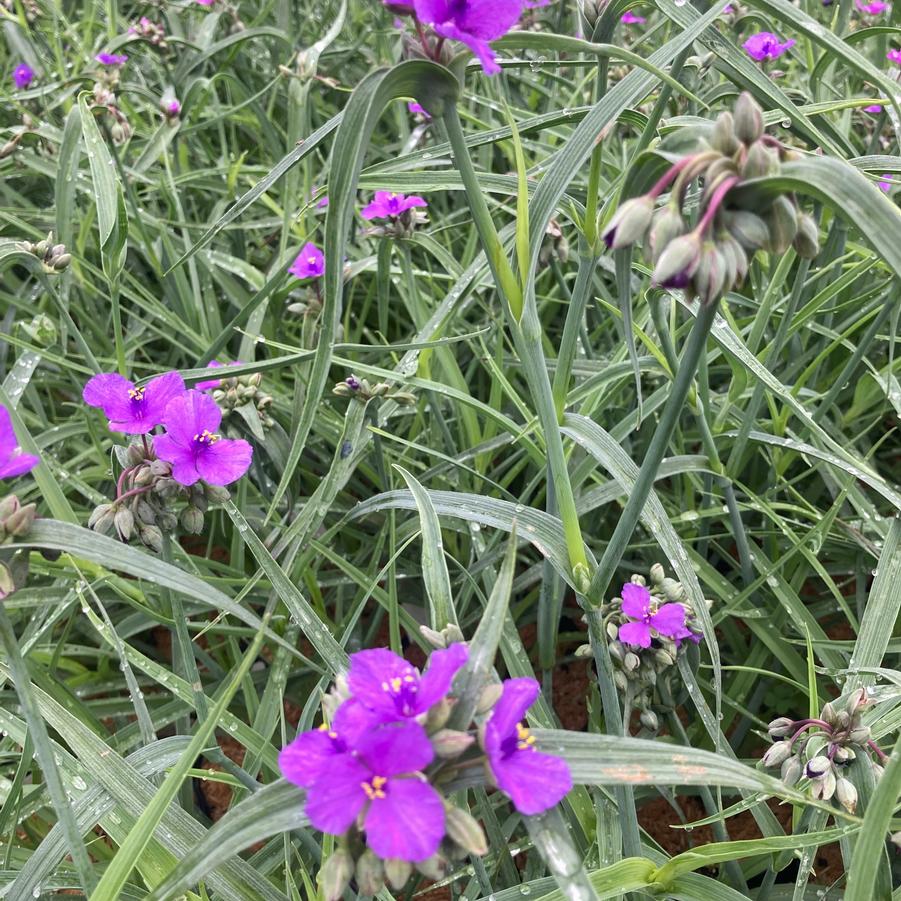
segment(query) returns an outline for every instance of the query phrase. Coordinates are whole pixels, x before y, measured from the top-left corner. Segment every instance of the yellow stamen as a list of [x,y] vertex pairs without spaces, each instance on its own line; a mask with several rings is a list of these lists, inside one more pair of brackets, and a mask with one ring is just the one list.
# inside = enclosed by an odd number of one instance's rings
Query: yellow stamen
[[530,734],[530,730],[521,723],[518,723],[516,727],[517,739],[517,749],[522,750],[536,750],[534,746],[537,743],[535,737]]
[[387,777],[379,776],[375,776],[368,782],[362,782],[360,785],[369,800],[382,799],[387,796],[383,789],[387,782]]
[[136,387],[138,388],[129,389],[128,394],[129,398],[133,400],[139,400],[143,399],[145,388],[143,387]]
[[209,430],[205,429],[200,433],[198,433],[193,436],[193,440],[201,443],[210,445],[213,444],[221,439],[220,435],[212,433]]

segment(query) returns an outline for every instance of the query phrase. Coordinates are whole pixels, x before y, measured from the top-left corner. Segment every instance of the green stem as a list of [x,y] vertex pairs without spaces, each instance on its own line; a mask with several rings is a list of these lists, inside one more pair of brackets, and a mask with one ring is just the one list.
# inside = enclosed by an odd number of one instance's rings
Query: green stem
[[114,331],[115,347],[118,371],[123,377],[127,375],[123,333],[122,328],[121,313],[118,282],[114,281],[110,286],[112,305],[113,331]]
[[599,606],[609,583],[631,538],[652,487],[661,462],[687,397],[717,311],[718,303],[699,308],[667,401],[628,500],[592,579],[585,599],[593,606]]

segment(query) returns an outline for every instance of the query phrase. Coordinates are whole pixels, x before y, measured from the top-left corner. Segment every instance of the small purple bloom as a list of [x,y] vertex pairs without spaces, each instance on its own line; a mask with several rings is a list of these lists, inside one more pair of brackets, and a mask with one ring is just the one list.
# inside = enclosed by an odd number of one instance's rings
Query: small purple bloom
[[358,391],[361,386],[361,382],[356,376],[352,375],[346,378],[345,383],[350,390],[354,391]]
[[317,209],[326,209],[329,205],[329,195],[324,195],[317,201],[316,206]]
[[431,115],[417,102],[411,101],[407,103],[408,110],[411,114],[423,116],[426,119],[432,119]]
[[884,174],[879,182],[879,188],[885,193],[889,193],[892,188],[891,174]]
[[377,191],[373,199],[361,212],[361,216],[368,220],[379,218],[396,218],[409,209],[420,207],[424,207],[428,205],[424,198],[417,196],[407,196],[397,193],[385,191]]
[[180,115],[181,111],[181,104],[179,100],[175,99],[171,99],[165,103],[163,112],[170,117],[176,117]]
[[620,21],[624,24],[646,24],[646,18],[633,13],[634,12],[628,11],[622,15]]
[[888,8],[888,4],[882,0],[872,0],[872,2],[864,2],[864,0],[856,0],[856,6],[858,10],[869,16],[878,16],[885,12]]
[[40,457],[23,453],[17,442],[9,412],[4,406],[0,405],[0,478],[11,478],[28,472],[40,462]]
[[[307,740],[305,748],[288,756],[286,775],[292,781],[298,772],[309,784],[305,810],[312,825],[324,833],[343,835],[361,816],[368,847],[381,859],[393,858],[413,862],[425,860],[437,851],[445,832],[444,805],[438,793],[418,773],[434,759],[433,748],[423,728],[415,722],[388,725],[360,735],[353,745],[353,754],[328,749],[322,740]],[[303,774],[305,761],[316,775],[311,780]]]
[[796,44],[795,39],[790,39],[782,44],[774,33],[762,32],[753,35],[744,42],[743,47],[751,58],[759,62],[766,60],[774,60],[782,55]]
[[151,380],[141,388],[117,373],[104,373],[93,376],[87,383],[83,391],[83,398],[86,404],[101,408],[109,420],[109,430],[135,434],[146,434],[161,423],[168,403],[185,391],[184,381],[178,372],[169,372]]
[[[193,387],[197,390],[203,391],[212,389],[216,389],[220,387],[222,382],[222,378],[206,380],[198,383]],[[225,368],[229,366],[240,365],[242,361],[236,361],[232,364],[223,364],[216,360],[212,360],[207,364],[207,368]]]
[[734,8],[731,3],[726,5],[723,9],[723,14],[729,15],[734,12]]
[[128,60],[128,56],[124,54],[113,54],[105,52],[95,55],[95,60],[106,66],[117,66],[122,65]]
[[894,49],[887,52],[887,59],[891,62],[897,65],[901,66],[901,50]]
[[528,815],[538,814],[554,806],[566,795],[573,785],[569,767],[563,759],[537,750],[534,738],[522,722],[526,712],[539,695],[540,687],[536,680],[529,678],[515,678],[504,681],[502,694],[485,725],[484,746],[495,781],[498,787],[509,796],[518,812]]
[[695,634],[685,626],[686,607],[677,603],[667,603],[655,609],[649,591],[646,587],[633,583],[626,583],[622,590],[622,609],[625,614],[638,622],[629,622],[620,626],[618,638],[623,643],[647,648],[651,647],[652,630],[677,641],[686,638],[696,639]]
[[14,68],[12,78],[17,89],[23,89],[28,87],[35,77],[35,73],[33,69],[25,63],[21,63]]
[[322,276],[325,270],[325,262],[323,252],[309,241],[302,249],[287,271],[298,278],[316,278]]
[[470,48],[479,60],[485,73],[491,75],[501,71],[495,59],[495,55],[487,42],[503,37],[518,20],[522,11],[522,0],[414,0],[415,13],[420,22],[433,26],[438,35],[445,38],[462,42]]
[[881,113],[883,109],[882,105],[878,104],[874,104],[864,108],[865,112],[873,114],[877,114]]
[[210,396],[196,390],[188,390],[168,403],[162,422],[167,432],[154,438],[154,447],[158,457],[173,464],[172,477],[182,485],[194,485],[200,478],[211,485],[227,485],[242,477],[250,466],[253,450],[249,443],[242,439],[226,439],[215,433],[223,417],[220,408]]

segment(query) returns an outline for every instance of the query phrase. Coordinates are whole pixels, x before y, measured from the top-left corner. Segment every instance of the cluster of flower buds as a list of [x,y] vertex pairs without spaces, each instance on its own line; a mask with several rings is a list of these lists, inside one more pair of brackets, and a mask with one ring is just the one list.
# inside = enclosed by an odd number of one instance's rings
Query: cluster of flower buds
[[[21,7],[25,11],[25,16],[28,22],[33,22],[42,14],[38,0],[23,0]],[[1,0],[0,5],[8,13],[17,15],[19,10],[19,5],[17,0]]]
[[[747,180],[776,175],[783,160],[790,159],[792,152],[764,131],[762,110],[748,93],[742,93],[736,104],[734,115],[724,111],[714,123],[703,148],[676,161],[646,195],[628,200],[621,205],[601,234],[608,248],[620,249],[642,241],[648,263],[653,266],[652,283],[662,288],[683,290],[706,304],[713,304],[728,291],[744,283],[751,258],[758,250],[781,256],[792,246],[800,257],[811,259],[819,252],[817,224],[809,215],[800,211],[793,195],[783,194],[762,198],[734,192]],[[688,186],[698,178],[702,183],[699,219],[692,229],[687,221],[684,208]],[[657,199],[669,188],[669,200],[657,210]]]
[[[261,389],[262,373],[252,373],[250,374],[221,378],[218,387],[212,390],[212,397],[223,411],[223,419],[247,404],[255,407],[261,424],[266,428],[270,428],[275,424],[269,412],[274,398]],[[226,429],[227,434],[231,434],[231,430]]]
[[142,16],[136,24],[129,27],[128,33],[140,38],[148,42],[161,50],[168,50],[168,45],[166,39],[166,32],[162,25],[153,22],[145,16]]
[[123,468],[118,481],[116,499],[96,506],[89,519],[88,526],[99,533],[113,533],[125,543],[137,537],[146,547],[156,552],[161,552],[164,535],[177,533],[198,534],[203,530],[205,514],[210,504],[220,504],[229,499],[230,494],[224,487],[207,484],[199,481],[187,487],[172,479],[172,465],[156,457],[151,444],[136,443],[127,447],[115,446],[115,452]]
[[36,516],[35,504],[21,505],[16,495],[9,495],[0,499],[0,602],[18,588],[23,586],[27,577],[28,567],[28,552],[12,552],[2,549],[3,545],[19,541],[28,534]]
[[46,239],[36,243],[22,242],[18,245],[19,249],[32,254],[41,260],[45,273],[60,273],[70,265],[72,257],[64,244],[54,244],[52,231]]
[[539,264],[542,268],[546,268],[555,260],[561,263],[566,263],[569,258],[569,244],[557,219],[551,219],[546,229],[544,238],[539,253]]
[[763,767],[780,767],[780,779],[790,787],[806,777],[806,787],[813,798],[827,801],[833,798],[852,815],[857,807],[858,793],[854,783],[846,775],[848,766],[856,760],[872,768],[875,782],[882,774],[885,754],[871,737],[870,729],[862,722],[862,712],[868,702],[867,688],[860,688],[850,694],[842,708],[830,702],[824,705],[818,718],[795,720],[783,716],[769,723],[768,732],[773,743],[760,761]]
[[[502,790],[522,814],[538,814],[556,805],[573,785],[566,761],[541,751],[522,720],[540,692],[537,681],[525,677],[485,687],[473,712],[457,723],[453,679],[468,661],[467,645],[452,641],[433,653],[423,674],[387,648],[366,650],[351,655],[349,671],[323,699],[323,726],[302,733],[280,752],[279,764],[284,777],[306,790],[305,809],[313,828],[339,837],[336,850],[320,871],[320,882],[326,901],[338,901],[354,880],[358,895],[377,895],[387,883],[397,891],[406,885],[414,870],[433,881],[444,877],[454,862],[489,851],[484,831],[473,815],[450,801],[454,781],[461,773],[484,774],[484,783]],[[434,632],[443,643],[460,634]]]
[[363,401],[368,401],[375,398],[390,399],[403,406],[415,405],[416,399],[412,393],[393,389],[388,383],[382,382],[373,385],[365,378],[360,379],[352,375],[344,380],[336,383],[332,390],[333,394],[343,397],[355,397]]
[[100,78],[93,86],[94,105],[104,108],[113,121],[110,127],[110,135],[115,144],[120,145],[126,142],[132,136],[132,129],[125,116],[118,105],[116,94],[113,89],[118,82],[119,74],[119,66],[108,66],[101,69]]
[[[650,572],[650,587],[643,576],[636,574],[623,587],[621,596],[612,599],[601,608],[608,640],[608,649],[614,669],[613,680],[628,706],[638,711],[642,725],[652,733],[658,731],[659,719],[654,707],[669,707],[660,696],[660,682],[669,678],[679,655],[685,653],[689,643],[698,643],[701,635],[694,610],[682,583],[666,576],[660,563],[652,565]],[[591,656],[590,645],[584,645],[576,650],[577,656]],[[672,699],[672,692],[667,691],[666,696]],[[713,603],[705,599],[708,607]]]
[[580,0],[579,9],[585,25],[584,31],[589,38],[599,18],[608,4],[608,0]]

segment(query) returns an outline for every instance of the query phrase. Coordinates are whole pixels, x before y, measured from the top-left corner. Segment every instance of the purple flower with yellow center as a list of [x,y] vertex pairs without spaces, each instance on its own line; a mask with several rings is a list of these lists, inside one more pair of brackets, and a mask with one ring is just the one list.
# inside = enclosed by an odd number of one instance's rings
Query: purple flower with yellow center
[[323,275],[325,270],[325,262],[323,252],[315,245],[308,241],[303,247],[287,271],[298,278],[304,279],[309,278],[317,278]]
[[872,0],[872,2],[864,2],[864,0],[856,0],[856,6],[859,11],[867,15],[875,17],[880,15],[886,11],[889,7],[888,3],[877,0]]
[[638,15],[630,11],[628,11],[622,15],[620,21],[625,24],[646,24],[646,18]]
[[384,191],[377,191],[373,199],[361,212],[361,216],[368,220],[380,218],[396,218],[409,209],[427,207],[427,202],[420,196],[408,196],[399,193]]
[[445,649],[435,651],[430,655],[428,668],[423,674],[401,657],[386,648],[369,649],[351,655],[348,683],[353,698],[343,706],[348,706],[347,714],[366,716],[375,724],[415,718],[427,713],[429,709],[449,693],[456,673],[466,662],[468,651],[464,644],[456,643]]
[[654,632],[672,639],[678,643],[683,637],[698,641],[698,636],[685,626],[686,611],[684,606],[678,603],[667,603],[657,607],[648,589],[644,586],[633,583],[626,583],[622,590],[622,610],[625,615],[636,621],[622,624],[619,629],[618,637],[621,642],[646,648],[650,647]]
[[901,66],[901,50],[893,49],[888,51],[887,55],[887,59],[891,62],[897,65]]
[[417,102],[411,101],[407,103],[408,110],[411,114],[423,116],[426,119],[432,119],[431,115]]
[[515,678],[504,681],[502,693],[485,725],[483,744],[495,783],[509,797],[518,811],[527,815],[538,814],[551,808],[563,798],[573,785],[569,767],[563,759],[537,750],[536,741],[522,721],[528,709],[538,697],[540,690],[538,682],[531,678]]
[[461,42],[470,48],[479,60],[484,72],[490,75],[501,71],[495,60],[495,55],[488,42],[503,37],[518,20],[522,11],[522,0],[414,0],[414,8],[417,19],[424,24],[431,25],[439,36]]
[[106,52],[101,52],[95,56],[95,60],[105,66],[117,66],[122,65],[128,60],[128,56],[124,54],[114,54]]
[[172,464],[172,477],[182,485],[191,486],[201,479],[212,485],[227,485],[242,477],[250,466],[253,451],[251,445],[243,439],[225,439],[216,432],[222,417],[221,409],[210,396],[197,390],[188,390],[168,403],[162,422],[167,432],[154,438],[154,448],[158,457]]
[[27,88],[34,78],[35,74],[34,70],[25,63],[20,63],[14,68],[12,76],[16,89],[22,89]]
[[103,373],[93,376],[87,383],[83,391],[83,399],[87,405],[101,408],[108,419],[110,430],[133,434],[147,434],[162,422],[167,406],[171,400],[185,391],[184,381],[178,372],[169,372],[150,380],[146,385],[139,387],[117,373]]
[[28,472],[40,462],[40,457],[23,453],[16,438],[9,412],[4,406],[0,405],[0,478],[11,478]]
[[769,32],[760,32],[749,37],[742,45],[751,58],[759,62],[773,60],[781,56],[797,43],[793,38],[781,43],[776,35]]
[[[381,859],[393,858],[413,862],[425,860],[437,851],[445,832],[444,802],[434,788],[418,773],[434,759],[434,750],[423,728],[413,721],[388,725],[359,735],[352,745],[353,752],[326,750],[321,740],[287,756],[286,777],[294,781],[293,773],[309,783],[305,811],[315,829],[334,835],[343,835],[360,819],[368,847]],[[306,764],[316,776],[310,780],[303,772]],[[334,743],[341,740],[326,733],[326,740]]]

